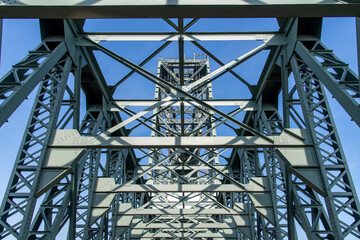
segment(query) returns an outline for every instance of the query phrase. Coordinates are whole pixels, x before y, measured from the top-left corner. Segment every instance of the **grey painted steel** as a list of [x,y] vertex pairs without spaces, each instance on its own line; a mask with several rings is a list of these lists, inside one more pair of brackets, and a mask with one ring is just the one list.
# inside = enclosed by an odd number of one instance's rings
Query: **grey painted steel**
[[[358,17],[355,18],[356,24],[356,31],[357,47],[357,55],[358,71],[358,75],[360,75],[360,18]],[[360,92],[360,88],[359,86],[359,90]]]
[[[226,65],[215,56],[202,46],[196,41],[192,41],[192,43],[196,46],[202,51],[215,61],[222,66]],[[232,70],[228,71],[242,82],[249,87],[250,87],[250,84],[236,73]]]
[[[329,221],[331,225],[334,239],[342,239],[350,235],[353,237],[359,237],[360,233],[359,212],[360,206],[357,194],[352,181],[345,156],[342,149],[341,145],[328,102],[326,98],[324,87],[321,83],[320,77],[310,74],[313,77],[308,77],[311,70],[300,67],[301,71],[295,70],[294,73],[299,94],[304,100],[302,106],[304,113],[305,123],[315,145],[316,158],[318,159],[322,173],[321,176],[327,191],[325,199],[329,216]],[[294,56],[291,61],[293,69],[298,69],[296,59]],[[345,188],[337,189],[334,187],[339,185],[350,186]],[[326,124],[326,134],[322,133],[324,128],[320,124]],[[348,204],[344,204],[343,196],[346,196]],[[321,113],[320,117],[315,115],[315,111]],[[304,65],[305,61],[303,62],[299,61],[299,65]],[[315,109],[314,102],[317,102]],[[348,217],[341,217],[339,215]]]
[[[48,58],[47,58],[39,65],[38,69],[24,79],[19,80],[20,87],[15,91],[1,103],[0,108],[0,126],[6,121],[17,108],[26,98],[36,86],[45,76],[60,59],[62,58],[66,51],[65,43],[61,43],[51,54]],[[2,82],[7,83],[5,78]],[[25,68],[27,66],[22,66]],[[30,67],[33,68],[33,66]]]
[[217,208],[211,209],[155,209],[157,208],[147,209],[140,208],[138,209],[132,209],[125,211],[119,211],[118,214],[125,215],[234,215],[249,214],[241,209],[229,209],[223,208],[215,209]]
[[[116,60],[133,69],[136,69],[139,74],[145,77],[151,81],[164,87],[168,87],[175,91],[173,94],[183,96],[188,98],[218,114],[224,118],[240,126],[251,133],[260,136],[269,141],[273,141],[267,137],[256,130],[215,108],[214,108],[188,93],[188,91],[192,88],[199,85],[203,85],[208,82],[212,81],[215,79],[210,79],[213,75],[217,75],[219,73],[228,71],[237,66],[242,62],[246,60],[252,56],[256,54],[267,47],[267,45],[263,44],[229,63],[191,84],[187,86],[187,92],[169,83],[149,72],[145,70],[134,64],[128,60],[109,50],[96,43],[89,40],[94,46]],[[107,130],[106,134],[110,134],[127,124],[124,122]],[[168,104],[170,98],[163,99],[162,104]],[[151,108],[149,111],[153,110]]]
[[[324,64],[319,63],[315,58],[311,56],[305,46],[300,42],[298,42],[295,49],[297,53],[304,61],[316,75],[319,79],[345,110],[349,115],[354,122],[360,127],[360,104],[347,92],[339,86],[339,84],[333,76],[328,71],[324,70]],[[358,81],[358,77],[354,78]]]
[[[240,33],[232,32],[197,32],[193,33],[189,32],[181,34],[175,32],[171,33],[105,33],[101,34],[97,33],[86,32],[84,36],[90,39],[95,42],[122,41],[179,41],[179,38],[182,37],[182,41],[262,41],[267,42],[275,36],[279,39],[279,44],[285,44],[285,39],[282,33],[261,32],[256,33],[238,32]],[[81,42],[78,44],[81,45]]]
[[[88,154],[85,160],[79,162],[79,166],[78,166],[81,170],[80,178],[78,188],[78,195],[81,200],[77,202],[76,209],[77,207],[76,228],[76,239],[85,239],[89,238],[94,230],[91,230],[89,227],[91,219],[91,204],[93,197],[92,193],[95,186],[96,177],[99,173],[100,167],[100,163],[101,151],[97,149],[92,150],[88,150]],[[82,123],[83,127],[82,132],[88,131],[90,134],[95,135],[104,128],[105,123],[103,114],[98,114],[97,118],[94,119],[91,112],[88,112]],[[102,227],[95,225],[92,229],[99,229]],[[87,126],[85,125],[90,124]]]
[[[266,148],[263,153],[264,163],[260,163],[259,159],[255,159],[257,167],[261,170],[255,168],[255,174],[267,176],[269,182],[272,199],[272,203],[275,213],[275,219],[273,225],[277,227],[273,230],[273,227],[271,223],[268,219],[258,219],[258,224],[267,230],[263,234],[265,238],[270,238],[273,234],[275,239],[282,239],[288,237],[289,227],[288,223],[286,220],[287,215],[286,202],[286,195],[284,174],[283,167],[284,164],[275,153],[273,149]],[[282,130],[282,121],[276,109],[268,112],[264,110],[259,113],[259,119],[257,123],[259,130],[268,134],[279,134]],[[259,158],[261,158],[261,154],[257,153]],[[273,114],[268,117],[269,112]],[[261,232],[257,234],[261,236]],[[254,174],[250,172],[249,175]]]
[[82,70],[81,68],[83,64],[82,56],[80,53],[80,51],[76,51],[76,63],[77,67],[75,75],[74,92],[74,101],[75,99],[73,118],[73,128],[75,129],[79,129],[80,125],[80,108],[81,102],[80,104],[81,85],[81,78]]
[[[36,200],[34,196],[38,184],[41,166],[46,155],[46,146],[54,131],[62,102],[62,97],[64,93],[69,72],[71,65],[71,61],[68,57],[65,65],[52,70],[42,83],[39,88],[28,123],[10,179],[9,184],[2,203],[1,210],[1,237],[4,238],[10,234],[19,239],[27,239],[31,235],[29,231]],[[57,219],[54,225],[60,224],[61,219]],[[16,205],[14,202],[22,202],[27,204]],[[8,225],[15,220],[18,224]],[[63,213],[67,209],[59,208]],[[53,84],[58,87],[53,88]],[[65,64],[63,62],[57,64]]]
[[3,28],[3,19],[0,19],[0,67],[1,65],[1,54],[2,42]]
[[[168,41],[162,45],[148,57],[138,65],[141,67],[151,60],[152,59],[164,49],[172,42]],[[127,79],[133,74],[137,71],[133,70],[130,72],[118,82],[113,86],[112,87],[113,89],[111,90],[115,91],[115,88],[118,86]]]
[[217,229],[236,229],[236,224],[218,223],[202,223],[198,224],[188,223],[182,223],[184,224],[178,223],[174,224],[170,223],[168,224],[164,223],[144,224],[137,224],[131,223],[134,224],[133,229],[186,229],[190,228],[195,229],[210,229],[208,228]]
[[98,178],[98,183],[97,181],[95,192],[98,193],[128,192],[244,192],[264,192],[269,191],[268,184],[265,178],[251,178],[249,184],[209,184],[161,184],[157,185],[143,184],[134,184],[116,185],[113,178]]
[[290,0],[285,3],[274,0],[264,0],[260,2],[249,2],[245,0],[240,0],[235,2],[231,0],[222,1],[218,0],[209,0],[199,2],[195,0],[184,0],[176,1],[156,0],[151,2],[144,0],[134,2],[129,0],[120,2],[112,0],[102,0],[94,2],[76,0],[60,3],[54,3],[43,0],[31,1],[33,0],[21,0],[23,1],[2,2],[0,9],[0,13],[3,18],[15,18],[19,17],[32,18],[72,18],[76,19],[85,18],[156,18],[183,17],[187,18],[196,17],[227,17],[308,17],[331,16],[358,16],[360,7],[358,3],[353,3],[344,1],[330,0],[326,1],[318,0],[309,0],[305,1],[297,0]]
[[134,192],[139,193],[153,193],[151,192],[160,193],[162,192],[165,193],[171,192],[172,193],[184,192],[188,193],[211,192],[209,193],[216,192],[243,192],[252,193],[250,192],[262,193],[267,191],[263,189],[241,188],[235,185],[227,184],[196,185],[192,184],[181,184],[177,185],[173,184],[161,185],[152,185],[154,186],[136,184],[121,186],[114,186],[113,188],[109,188],[103,189],[98,182],[98,187],[94,193],[115,193],[119,192],[124,193]]
[[302,135],[300,130],[296,129],[288,129],[278,136],[268,136],[271,142],[257,136],[227,137],[219,137],[215,138],[211,137],[164,137],[160,138],[144,137],[109,137],[105,135],[100,135],[96,137],[81,137],[79,133],[75,130],[57,130],[53,142],[49,145],[53,148],[188,148],[193,147],[197,148],[228,147],[249,148],[258,147],[267,147],[271,148],[278,147],[288,147],[292,148],[297,147],[307,147],[313,145],[306,142],[306,135]]
[[[238,106],[244,109],[243,110],[243,111],[247,111],[256,110],[257,105],[256,107],[255,101],[251,100],[244,100],[236,99],[238,100],[225,99],[219,100],[221,99],[218,99],[214,100],[205,100],[203,101],[212,106]],[[157,100],[142,100],[138,99],[140,100],[114,100],[113,105],[120,107],[135,106],[151,106],[161,101]],[[193,101],[183,101],[185,107],[186,106],[201,106]],[[176,102],[171,106],[179,106],[180,102],[175,100],[171,100],[168,102],[174,101]],[[116,111],[116,107],[112,107],[111,109],[112,111]]]
[[[54,68],[46,73],[39,90],[1,209],[0,239],[54,239],[68,225],[68,239],[148,239],[161,238],[272,239],[299,238],[296,228],[300,227],[309,239],[343,239],[360,238],[359,202],[325,95],[323,86],[333,87],[339,101],[354,101],[360,90],[357,76],[339,59],[317,39],[302,44],[297,27],[301,25],[302,19],[279,19],[279,32],[259,34],[255,33],[192,33],[186,31],[199,20],[195,17],[185,27],[180,17],[177,25],[165,16],[165,20],[177,33],[83,33],[81,20],[64,20],[67,48],[76,65],[68,57],[55,63]],[[176,9],[178,14],[207,14],[237,16],[252,8],[248,16],[272,14],[295,14],[286,10],[297,9],[298,14],[309,16],[336,14],[353,14],[360,5],[331,1],[323,2],[312,0],[298,5],[275,3],[270,0],[245,5],[243,0],[228,6],[225,2],[208,1],[191,7],[181,0],[176,3],[163,1],[158,5],[141,6],[144,2],[131,3],[141,5],[100,7],[105,1],[96,2],[90,9],[83,6],[55,7],[59,10],[53,17],[58,18],[66,8],[70,17],[77,8],[84,10],[81,14],[96,14],[98,18],[107,9],[110,18],[113,14],[148,17],[144,12],[156,8],[151,14],[171,14]],[[103,40],[144,40],[144,36],[154,40],[170,39],[137,65],[96,43]],[[196,41],[197,40],[261,40],[265,43],[231,62],[225,64]],[[142,99],[122,100],[111,99],[115,89],[135,72],[156,84],[154,100]],[[212,82],[229,72],[243,82],[252,95],[252,99],[213,99]],[[129,74],[112,87],[107,85],[93,52],[94,48],[100,50],[131,69]],[[251,86],[232,70],[264,49],[271,50],[256,86]],[[179,40],[179,59],[160,58],[156,75],[142,67],[173,41]],[[182,59],[186,39],[191,41],[222,66],[211,73],[208,58],[200,59]],[[52,56],[46,45],[42,45],[14,67],[15,71],[31,68],[38,59]],[[8,92],[21,92],[16,78],[8,74],[2,80],[1,94]],[[37,14],[45,8],[38,6],[8,7],[0,6],[0,12],[13,8],[8,14],[21,14],[26,17],[23,9],[33,9],[25,14]],[[79,124],[81,102],[79,98],[81,90],[86,94],[87,110],[83,122]],[[133,137],[132,132],[140,126],[151,130],[151,137]],[[235,132],[237,137],[217,137],[218,127],[226,127]],[[74,71],[75,86],[64,86],[70,71]],[[289,56],[296,86],[289,77]],[[277,110],[280,97],[284,106],[282,114]],[[233,107],[230,112],[219,111],[218,107]],[[74,130],[56,130],[73,126]],[[355,105],[344,103],[345,108]],[[358,115],[355,110],[348,115]],[[35,72],[41,72],[37,64]],[[240,112],[246,112],[242,119]]]
[[[123,191],[122,189],[128,188],[132,191],[147,186],[153,189],[160,187],[164,190],[164,188],[169,190],[169,188],[178,186],[183,191],[185,187],[196,188],[195,191],[200,191],[199,190],[199,187],[206,187],[206,185],[190,185],[186,184],[178,185],[167,184],[155,185],[151,184],[151,181],[161,181],[163,177],[159,174],[157,172],[161,171],[165,172],[167,171],[182,179],[182,181],[189,182],[188,178],[196,173],[199,169],[207,169],[221,175],[229,172],[220,172],[216,165],[212,165],[201,159],[195,154],[188,151],[184,152],[177,150],[173,153],[180,154],[187,154],[201,163],[203,163],[199,165],[195,165],[191,168],[188,168],[189,173],[184,175],[180,172],[185,170],[188,166],[188,165],[181,167],[179,172],[176,172],[176,168],[165,165],[165,161],[171,156],[172,159],[175,155],[171,153],[168,157],[161,159],[162,158],[157,159],[155,151],[154,152],[154,157],[149,158],[149,164],[156,164],[151,167],[151,165],[143,170],[143,173],[139,168],[138,173],[139,175],[135,178],[128,182],[129,185],[125,184],[116,190]],[[195,209],[184,209],[179,211],[175,209],[167,209],[168,212],[163,212],[167,215],[161,216],[154,216],[153,221],[157,221],[165,223],[165,219],[169,217],[168,213],[178,215],[180,212],[180,217],[191,220],[193,217],[187,213],[195,213],[195,218],[200,218],[199,214],[205,210],[203,209],[198,209],[197,206],[192,203],[192,197],[189,195],[189,199],[185,199],[180,202],[186,205]],[[208,119],[203,113],[202,116],[203,120],[198,123],[194,122],[194,118],[192,121],[170,121],[175,123],[181,130],[181,134],[189,134],[189,128],[191,125],[198,124],[193,131],[200,131],[198,130],[205,127],[201,125]],[[164,79],[168,79],[168,76],[176,80],[179,85],[181,80],[172,72],[172,70],[166,67],[163,72],[161,72],[162,64],[174,64],[176,69],[181,62],[181,61],[164,60],[160,62],[158,70],[158,76],[163,76]],[[233,212],[231,208],[230,209],[226,207],[215,199],[210,195],[203,192],[204,197],[209,198],[210,202],[206,202],[200,201],[199,205],[200,204],[210,204],[212,200],[216,205],[220,204],[217,209],[213,208],[208,209],[208,213],[214,214],[221,213],[225,211],[229,213]],[[138,178],[150,173],[151,172],[153,173],[151,179],[155,180],[148,180],[148,185],[134,185],[134,184]],[[183,116],[187,109],[182,110],[184,106],[180,104],[176,105],[175,104],[170,107],[175,108],[171,111],[178,109],[178,112]],[[169,115],[163,114],[157,114],[153,121],[154,122],[164,121],[160,118],[170,118]],[[162,89],[157,85],[155,92],[155,99],[159,99],[164,98],[159,93]],[[206,98],[212,99],[211,89],[211,85],[209,84],[203,89],[208,92]],[[232,178],[227,176],[227,178],[235,185],[228,185],[242,189],[242,185],[233,180]],[[130,211],[128,209],[124,210],[119,209],[121,210],[117,213],[121,216],[119,219],[124,219],[121,221],[125,221],[125,217],[122,213]],[[131,222],[122,223],[118,221],[116,226],[124,228]],[[154,207],[162,209],[163,207],[161,202],[154,202]],[[242,209],[242,213],[244,213],[243,221],[247,221],[248,217],[248,213],[243,211]],[[155,200],[168,192],[163,192],[162,195],[154,195],[153,198]],[[150,209],[145,209],[142,207],[146,207],[146,204],[140,208],[144,211],[153,211]],[[156,134],[160,134],[159,130],[158,132],[153,131],[152,136],[156,136]],[[136,238],[136,234],[131,232],[131,238]],[[159,229],[160,232],[166,232],[166,228],[161,228],[163,229]],[[214,218],[209,218],[202,215],[204,219],[208,218],[210,222]],[[153,111],[157,113],[162,110],[158,108]],[[217,154],[209,152],[209,157]],[[167,126],[165,131],[170,131],[169,126]],[[198,105],[194,105],[194,107],[202,107]],[[215,134],[215,129],[211,132]],[[120,204],[120,208],[125,205]],[[218,160],[215,160],[215,163],[218,163]],[[136,209],[130,209],[131,212]],[[187,229],[186,232],[192,232]],[[181,119],[185,118],[181,115]],[[177,127],[172,130],[174,132]],[[175,160],[173,164],[177,164]],[[176,204],[177,200],[172,204]],[[144,232],[140,234],[144,236]],[[182,234],[190,234],[185,232]],[[228,190],[228,187],[223,189]],[[158,139],[165,139],[162,137]],[[195,235],[197,231],[193,232]],[[188,109],[191,105],[187,106]],[[209,72],[208,68],[206,72]],[[226,185],[220,185],[223,187]],[[231,221],[231,219],[225,219]],[[206,135],[207,130],[204,134]],[[155,139],[153,137],[152,141]],[[194,194],[199,194],[198,192]],[[185,130],[186,124],[187,126]],[[206,209],[204,213],[206,213]],[[235,215],[233,218],[235,219]],[[242,227],[244,226],[240,224]]]
[[[191,170],[199,166],[195,165],[179,166],[177,165],[167,165],[166,167],[162,166],[158,166],[153,169],[160,170],[170,169],[177,170]],[[227,170],[228,172],[227,165],[214,165],[216,166],[208,167],[204,166],[201,168],[206,169],[216,168],[218,170],[224,172],[222,173],[226,173]],[[150,165],[141,165],[137,167],[137,170],[140,172],[148,170],[148,169],[154,167]]]
[[166,238],[188,238],[214,238],[223,237],[227,239],[235,239],[237,238],[235,234],[236,231],[230,230],[232,229],[228,229],[216,233],[209,231],[197,232],[192,234],[190,233],[175,232],[168,232],[154,233],[148,232],[142,233],[140,230],[140,235],[135,229],[134,232],[131,232],[132,239],[136,239],[139,238],[143,239]]

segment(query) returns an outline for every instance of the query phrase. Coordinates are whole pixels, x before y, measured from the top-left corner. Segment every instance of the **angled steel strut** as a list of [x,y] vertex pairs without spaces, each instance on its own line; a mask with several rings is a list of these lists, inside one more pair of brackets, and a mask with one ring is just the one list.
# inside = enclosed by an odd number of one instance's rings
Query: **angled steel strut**
[[[59,238],[104,240],[111,239],[238,239],[301,239],[304,235],[309,239],[327,239],[331,240],[360,238],[360,204],[326,95],[328,89],[356,124],[360,125],[359,91],[360,83],[358,76],[321,42],[322,16],[356,16],[360,8],[358,1],[289,1],[285,4],[274,0],[254,1],[210,1],[197,3],[193,1],[113,2],[106,0],[95,2],[70,1],[57,4],[23,0],[0,2],[0,15],[6,17],[48,17],[51,12],[53,19],[40,19],[42,42],[0,79],[0,126],[4,124],[33,90],[37,91],[0,210],[0,239],[55,239]],[[198,17],[223,17],[278,16],[279,29],[271,32],[207,32],[194,30],[202,20]],[[172,31],[154,32],[85,32],[82,17],[103,17],[157,17]],[[105,46],[107,41],[149,41],[162,42],[137,63]],[[226,63],[210,45],[230,41],[241,44],[253,40],[253,46]],[[97,60],[98,53],[105,54],[118,64],[127,67],[128,71],[109,85]],[[154,87],[146,90],[155,95],[153,99],[125,98],[126,85],[135,82],[139,77]],[[259,56],[265,59],[257,83],[237,67]],[[156,57],[169,49],[179,55],[174,58],[158,57],[156,69],[149,70],[148,64],[153,64]],[[204,53],[192,58],[184,57],[189,45]],[[220,66],[211,72],[210,64],[213,60]],[[242,88],[230,91],[238,82]],[[295,14],[313,18],[294,18]],[[219,99],[217,93],[223,90],[225,94]],[[70,16],[80,20],[61,19]]]

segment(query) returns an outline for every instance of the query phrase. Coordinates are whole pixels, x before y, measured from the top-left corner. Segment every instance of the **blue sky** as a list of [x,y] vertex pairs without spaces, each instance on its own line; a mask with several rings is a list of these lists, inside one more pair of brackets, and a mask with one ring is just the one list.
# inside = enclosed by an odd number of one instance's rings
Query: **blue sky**
[[[0,73],[1,77],[15,64],[25,56],[40,43],[40,36],[38,24],[38,20],[4,20],[3,27]],[[0,185],[0,199],[2,199],[24,130],[34,96],[34,91],[29,97],[0,129],[0,150],[1,154],[0,167],[1,180]],[[335,54],[357,72],[356,40],[355,29],[355,18],[324,18],[322,38],[327,47],[334,50]],[[359,143],[360,129],[350,118],[333,98],[329,98],[329,100],[344,150],[358,193],[360,192],[360,151]],[[214,30],[231,31],[249,31],[274,30],[276,26],[276,20],[259,20],[251,19],[234,21],[209,19],[200,21],[188,31],[210,31]],[[134,21],[126,20],[119,20],[115,21],[105,20],[96,21],[90,20],[85,27],[86,31],[130,31],[137,30],[160,31],[173,31],[166,23],[159,20]],[[139,63],[149,54],[161,45],[161,43],[132,43],[124,42],[121,46],[114,43],[104,43],[105,46],[128,58],[135,63]],[[214,55],[226,63],[257,46],[260,43],[241,43],[233,42],[228,44],[202,43],[206,48],[211,49]],[[133,97],[154,98],[153,84],[134,75],[131,81],[127,80],[116,93],[116,98],[128,98]],[[213,82],[214,98],[236,97],[241,98],[250,97],[249,92],[238,90],[245,86],[232,79],[230,74],[226,80]],[[99,52],[95,55],[103,61],[100,65],[109,84],[113,84],[123,76],[127,74],[126,68],[122,67]],[[247,71],[263,63],[267,53],[265,52],[235,70],[243,75],[255,84],[261,71]],[[178,58],[177,43],[172,43],[170,47],[158,56]],[[186,43],[186,57],[192,57],[194,52],[201,53],[190,43]],[[144,67],[156,74],[157,57]],[[209,65],[212,71],[220,66],[212,61]],[[224,84],[231,84],[231,88],[223,89]]]

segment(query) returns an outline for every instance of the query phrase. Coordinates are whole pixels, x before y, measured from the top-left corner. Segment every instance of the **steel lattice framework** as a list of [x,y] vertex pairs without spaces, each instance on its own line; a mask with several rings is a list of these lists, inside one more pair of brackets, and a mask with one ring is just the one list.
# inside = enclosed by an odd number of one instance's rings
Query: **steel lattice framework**
[[[0,79],[0,127],[5,122],[34,89],[38,89],[0,210],[0,239],[55,239],[64,228],[70,239],[299,239],[299,228],[310,239],[360,239],[360,205],[326,95],[326,90],[335,98],[356,124],[360,127],[360,79],[352,70],[321,42],[322,16],[359,16],[360,5],[357,1],[315,0],[302,1],[292,0],[285,4],[275,0],[251,1],[170,1],[124,1],[117,3],[110,0],[88,1],[73,0],[61,3],[34,0],[10,1],[0,1],[0,17],[39,17],[42,42]],[[189,32],[201,17],[277,17],[278,31],[266,32]],[[84,32],[85,18],[136,18],[160,18],[174,30],[159,32]],[[158,41],[162,44],[140,63],[136,64],[106,47],[103,43],[109,41]],[[224,63],[203,45],[207,41],[255,41],[260,44],[232,61]],[[117,99],[116,90],[126,81],[134,77],[136,73],[153,84],[154,99]],[[213,93],[213,81],[219,81],[228,75],[236,78],[251,95],[249,99],[215,99]],[[107,83],[96,57],[99,51],[131,70],[113,86]],[[255,85],[235,70],[239,65],[265,51],[268,53],[263,69],[248,69],[262,72]],[[178,58],[159,58],[157,70],[150,71],[143,67],[174,42],[178,46]],[[185,43],[190,43],[204,54],[193,58],[184,58]],[[210,60],[220,64],[219,68],[210,70]],[[185,25],[184,18],[192,18]],[[81,101],[81,94],[85,94],[85,101]]]

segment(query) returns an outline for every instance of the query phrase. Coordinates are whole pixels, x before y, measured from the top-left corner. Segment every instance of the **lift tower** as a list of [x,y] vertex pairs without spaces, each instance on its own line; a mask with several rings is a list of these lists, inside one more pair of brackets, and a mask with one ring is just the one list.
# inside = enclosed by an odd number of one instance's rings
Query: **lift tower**
[[[61,3],[22,0],[0,2],[0,16],[4,18],[40,18],[41,43],[0,79],[0,125],[12,123],[5,123],[32,90],[37,89],[34,102],[0,209],[0,239],[47,239],[64,238],[65,233],[69,239],[300,239],[302,233],[309,239],[360,239],[360,205],[326,95],[327,90],[336,99],[355,123],[360,127],[359,78],[352,70],[321,42],[322,16],[359,16],[360,4],[355,1],[289,1],[285,4],[274,0],[252,1],[160,1],[114,2],[107,0],[92,2],[74,0]],[[277,31],[225,32],[189,31],[203,19],[211,17],[251,18],[262,17],[276,18],[278,26]],[[84,30],[85,18],[136,18],[157,18],[168,27],[160,32],[88,32]],[[158,41],[160,46],[138,63],[134,62],[105,46],[108,41]],[[224,62],[206,45],[207,41],[220,43],[250,41],[254,44],[229,62]],[[110,83],[96,59],[99,52],[130,69],[118,81]],[[129,87],[122,88],[125,81],[135,81],[138,77],[151,83],[150,91],[154,98],[140,98],[124,99]],[[265,64],[258,69],[248,67],[247,71],[257,71],[261,74],[255,81],[236,69],[260,54],[266,57]],[[224,84],[229,76],[242,84],[235,97],[215,98],[217,91],[228,92],[237,85]],[[159,58],[156,69],[145,68],[163,51],[175,46],[178,53],[176,58]],[[203,55],[192,58],[184,58],[187,46],[195,47]],[[222,83],[216,90],[214,81]]]

